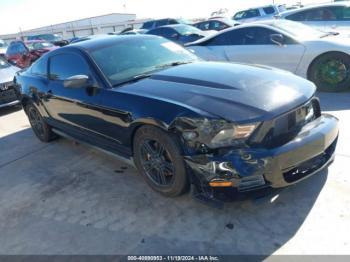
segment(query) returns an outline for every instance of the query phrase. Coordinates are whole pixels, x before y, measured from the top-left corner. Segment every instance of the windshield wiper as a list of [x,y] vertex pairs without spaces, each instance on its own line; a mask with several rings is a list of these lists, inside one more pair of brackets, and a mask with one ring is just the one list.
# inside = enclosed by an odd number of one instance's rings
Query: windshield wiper
[[327,33],[321,36],[320,38],[323,38],[331,35],[334,36],[341,34],[338,32],[327,32]]
[[148,73],[144,73],[144,74],[137,75],[132,77],[129,79],[113,85],[113,87],[115,87],[129,83],[138,81],[139,80],[150,77],[153,74]]
[[158,68],[163,68],[176,66],[186,64],[192,63],[192,61],[176,61],[178,62],[173,62],[157,66],[155,67]]

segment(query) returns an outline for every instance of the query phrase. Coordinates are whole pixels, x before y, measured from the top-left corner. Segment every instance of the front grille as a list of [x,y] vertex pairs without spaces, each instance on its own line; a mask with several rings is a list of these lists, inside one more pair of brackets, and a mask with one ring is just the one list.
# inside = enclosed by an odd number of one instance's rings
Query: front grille
[[18,99],[16,94],[15,89],[12,83],[2,83],[4,84],[0,84],[0,105],[3,104],[9,103],[17,100]]
[[265,133],[262,140],[262,145],[266,148],[273,148],[281,146],[285,144],[295,138],[302,128],[303,126],[321,116],[320,105],[318,99],[315,98],[310,101],[304,105],[273,120],[264,124],[269,127],[265,129]]
[[286,182],[291,183],[292,183],[301,179],[315,172],[321,168],[329,161],[333,154],[335,150],[337,142],[337,138],[324,152],[317,156],[311,159],[304,162],[298,166],[283,172],[283,175]]

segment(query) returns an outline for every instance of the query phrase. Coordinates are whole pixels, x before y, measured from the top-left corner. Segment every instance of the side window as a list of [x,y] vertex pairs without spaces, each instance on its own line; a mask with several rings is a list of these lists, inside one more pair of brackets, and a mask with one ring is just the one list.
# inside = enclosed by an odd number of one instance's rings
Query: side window
[[169,25],[174,24],[178,24],[178,22],[174,19],[169,19],[168,22]]
[[263,9],[266,15],[267,14],[268,15],[276,13],[275,12],[275,10],[273,6],[271,6],[267,7],[263,8]]
[[242,18],[244,19],[247,18],[251,18],[260,16],[260,11],[257,9],[252,9],[245,11],[245,13]]
[[306,20],[306,16],[307,12],[305,11],[301,11],[303,12],[299,12],[289,15],[290,16],[286,16],[287,21],[288,20],[297,21],[304,21]]
[[223,23],[219,21],[211,21],[210,24],[209,29],[212,30],[222,30],[228,27],[229,26],[227,26]]
[[31,73],[37,75],[44,77],[47,77],[47,60],[46,58],[42,58],[36,61],[36,62],[32,64],[31,69]]
[[204,30],[209,30],[209,22],[203,22],[199,24],[198,27],[199,29]]
[[72,76],[77,75],[90,75],[90,71],[88,66],[85,60],[79,55],[77,54],[67,53],[65,54],[59,54],[51,57],[50,60],[50,68],[49,73],[50,79],[55,80],[64,80]]
[[167,19],[164,19],[157,21],[156,26],[157,27],[163,26],[168,24],[168,20]]
[[340,19],[341,18],[340,20],[346,21],[350,21],[350,7],[341,7],[341,15]]
[[245,29],[240,29],[236,30],[233,30],[220,34],[213,38],[208,41],[206,45],[211,46],[230,45],[239,45],[243,44],[244,34]]
[[173,29],[169,28],[163,28],[162,36],[164,36],[166,38],[173,38],[173,35],[178,33]]
[[296,21],[334,21],[338,20],[338,16],[335,9],[331,7],[324,7],[322,8],[317,8],[297,13],[290,15],[285,18],[291,20]]
[[[207,45],[215,46],[216,45],[273,45],[270,39],[270,34],[276,34],[277,32],[266,28],[258,27],[250,27],[248,28],[244,28],[227,32],[219,35],[208,42]],[[295,43],[292,40],[285,36],[287,44],[291,44]]]

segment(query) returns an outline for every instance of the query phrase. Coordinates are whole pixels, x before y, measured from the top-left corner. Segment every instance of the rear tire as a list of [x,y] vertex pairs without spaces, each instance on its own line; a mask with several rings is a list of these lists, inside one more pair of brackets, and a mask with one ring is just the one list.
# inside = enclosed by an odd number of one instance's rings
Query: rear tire
[[316,84],[319,91],[330,92],[342,92],[350,90],[350,56],[339,52],[330,52],[319,57],[312,63],[309,69],[308,74],[308,79]]
[[46,143],[51,141],[58,137],[57,136],[57,135],[53,133],[51,127],[47,124],[42,116],[35,106],[31,104],[29,104],[25,106],[25,111],[27,115],[32,128],[35,134],[39,140]]
[[134,156],[136,167],[150,187],[162,195],[169,197],[174,197],[183,194],[189,187],[189,182],[183,157],[179,146],[176,142],[176,139],[159,128],[151,126],[143,126],[136,131],[133,144]]

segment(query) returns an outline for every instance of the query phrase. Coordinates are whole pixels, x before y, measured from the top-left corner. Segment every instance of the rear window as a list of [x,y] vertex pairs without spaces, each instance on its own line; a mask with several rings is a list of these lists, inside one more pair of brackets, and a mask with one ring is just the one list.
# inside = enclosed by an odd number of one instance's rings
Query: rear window
[[275,11],[274,7],[270,6],[268,7],[263,8],[263,9],[265,13],[265,14],[269,15],[270,14],[274,14],[275,12]]

